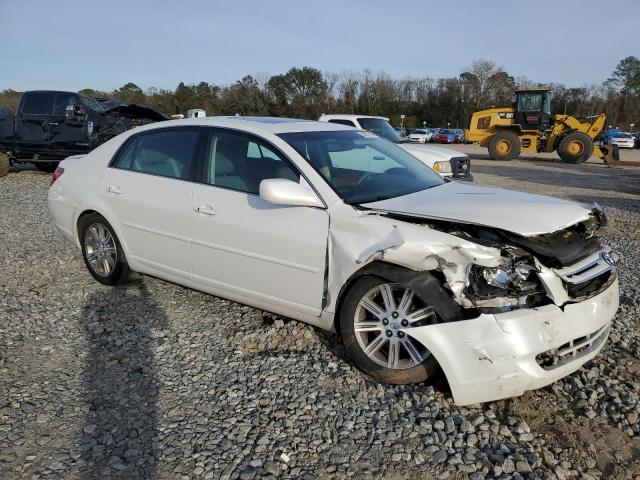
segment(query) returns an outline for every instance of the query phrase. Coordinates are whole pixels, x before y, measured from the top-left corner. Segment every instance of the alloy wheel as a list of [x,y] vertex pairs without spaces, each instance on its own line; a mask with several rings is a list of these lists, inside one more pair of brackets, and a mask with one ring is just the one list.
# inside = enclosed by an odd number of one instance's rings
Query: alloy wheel
[[94,272],[102,277],[106,277],[112,274],[117,264],[117,252],[114,239],[109,230],[102,223],[93,223],[87,228],[84,241],[86,256],[88,262]]
[[397,284],[385,283],[372,289],[363,296],[356,307],[354,318],[354,329],[356,338],[361,349],[369,358],[380,366],[392,369],[408,369],[420,364],[430,355],[430,351],[411,337],[411,329],[417,327],[436,323],[437,319],[435,312],[432,307],[424,304],[415,294],[412,290]]

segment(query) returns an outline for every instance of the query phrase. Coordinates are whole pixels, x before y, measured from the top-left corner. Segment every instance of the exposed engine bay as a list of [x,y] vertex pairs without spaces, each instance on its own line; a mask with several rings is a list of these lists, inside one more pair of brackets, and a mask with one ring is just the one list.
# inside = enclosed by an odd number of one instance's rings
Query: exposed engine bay
[[[551,233],[532,236],[524,236],[497,228],[469,223],[386,212],[377,212],[383,216],[410,223],[427,226],[432,229],[455,236],[481,246],[496,250],[499,254],[497,265],[488,265],[481,262],[468,261],[456,268],[444,259],[436,270],[442,273],[443,284],[452,294],[455,300],[465,309],[464,318],[470,318],[480,313],[498,313],[520,308],[532,308],[554,303],[560,305],[596,294],[608,286],[614,279],[616,258],[602,245],[596,234],[597,229],[606,226],[607,220],[603,210],[596,205],[587,219]],[[606,268],[600,268],[597,275],[589,275],[574,279],[563,278],[566,295],[550,292],[545,280],[551,278],[549,272],[561,272],[592,258],[585,267],[592,267],[597,263],[604,264]],[[460,266],[464,271],[464,277],[460,279]]]

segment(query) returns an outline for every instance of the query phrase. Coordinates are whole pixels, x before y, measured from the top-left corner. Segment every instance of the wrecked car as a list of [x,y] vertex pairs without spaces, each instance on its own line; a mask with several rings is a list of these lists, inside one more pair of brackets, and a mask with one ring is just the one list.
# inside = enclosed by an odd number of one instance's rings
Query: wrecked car
[[74,92],[56,91],[29,91],[22,95],[15,114],[0,113],[0,176],[6,175],[11,164],[30,162],[43,171],[52,172],[60,160],[71,155],[87,153],[97,146],[125,131],[136,126],[168,119],[169,117],[148,107],[124,104],[115,100],[99,101]]
[[448,181],[401,148],[368,132],[330,123],[256,117],[211,117],[163,122],[128,131],[85,155],[63,160],[53,176],[48,201],[50,217],[59,230],[80,248],[89,273],[101,284],[114,285],[125,281],[132,270],[338,332],[355,367],[380,382],[400,384],[426,381],[442,369],[457,403],[463,405],[515,396],[550,383],[574,371],[597,354],[606,342],[619,299],[615,254],[597,238],[607,220],[601,208],[543,196]]

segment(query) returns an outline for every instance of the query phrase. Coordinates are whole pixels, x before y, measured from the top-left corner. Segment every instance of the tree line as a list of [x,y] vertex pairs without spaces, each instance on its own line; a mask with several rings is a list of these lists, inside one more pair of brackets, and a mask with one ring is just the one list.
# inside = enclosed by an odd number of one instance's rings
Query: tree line
[[[359,72],[327,73],[311,67],[291,68],[288,72],[274,75],[248,75],[229,85],[218,85],[204,81],[197,84],[180,83],[175,90],[151,88],[145,91],[134,83],[128,83],[114,91],[80,90],[82,94],[96,98],[112,98],[123,102],[146,105],[168,114],[185,113],[188,109],[199,108],[206,110],[208,115],[264,115],[316,119],[323,113],[351,113],[388,116],[394,125],[400,125],[400,115],[405,115],[404,126],[437,126],[466,127],[472,113],[478,109],[511,106],[514,87],[534,87],[544,85],[523,77],[514,78],[501,67],[489,60],[477,60],[456,77],[394,79],[384,72],[363,71]],[[640,128],[640,60],[635,57],[627,57],[619,62],[607,81],[600,85],[572,87],[557,83],[547,83],[552,89],[552,113],[565,113],[584,118],[606,112],[608,124],[627,129],[632,122]],[[5,90],[0,93],[0,108],[15,109],[21,92]]]

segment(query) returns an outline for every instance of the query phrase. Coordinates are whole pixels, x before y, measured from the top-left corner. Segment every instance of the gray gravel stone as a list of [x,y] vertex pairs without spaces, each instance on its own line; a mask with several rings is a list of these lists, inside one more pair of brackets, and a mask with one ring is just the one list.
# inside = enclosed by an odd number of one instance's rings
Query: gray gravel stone
[[[49,176],[25,170],[0,180],[0,320],[0,470],[6,478],[56,479],[60,478],[165,479],[352,478],[356,473],[364,478],[544,478],[605,478],[604,465],[596,464],[600,449],[610,449],[612,460],[605,473],[614,479],[639,474],[631,448],[640,435],[639,331],[640,301],[640,216],[638,198],[564,186],[562,195],[587,202],[598,196],[607,209],[610,224],[602,236],[620,256],[621,305],[608,343],[600,355],[573,374],[546,388],[506,401],[457,408],[442,388],[429,384],[403,386],[377,385],[365,379],[349,362],[336,336],[320,332],[306,325],[148,277],[134,275],[130,284],[115,288],[101,286],[88,275],[78,251],[57,232],[48,219],[45,204]],[[639,175],[614,169],[594,171],[585,164],[571,177],[572,166],[520,162],[512,177],[540,173],[559,175],[567,185],[586,181],[592,173],[640,183]],[[476,179],[512,185],[503,172],[516,167],[489,163]],[[517,186],[539,192],[554,191],[551,185],[521,181]],[[567,440],[580,447],[569,453]],[[605,443],[614,438],[615,448]]]

